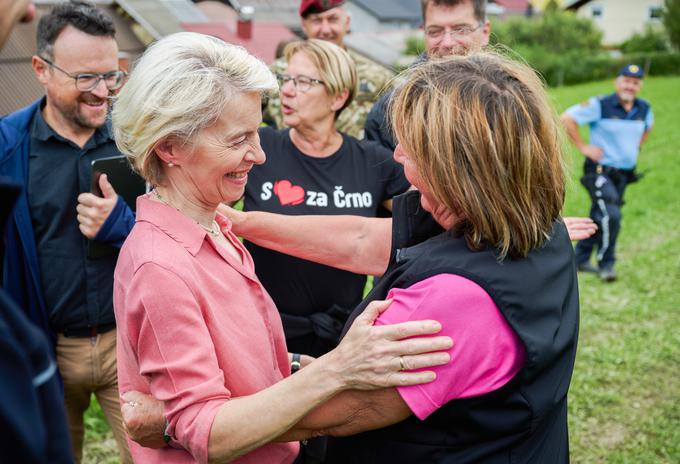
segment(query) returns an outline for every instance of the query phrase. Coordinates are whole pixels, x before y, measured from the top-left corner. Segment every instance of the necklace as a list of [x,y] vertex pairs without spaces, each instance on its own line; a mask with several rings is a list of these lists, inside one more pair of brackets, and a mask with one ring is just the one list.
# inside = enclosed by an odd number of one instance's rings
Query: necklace
[[[220,232],[219,224],[213,219],[210,228],[204,225],[197,221],[195,222],[210,235],[213,237],[219,236]],[[183,214],[180,210],[169,203],[164,199],[156,189],[153,189],[152,191],[157,199],[164,204],[175,209]]]

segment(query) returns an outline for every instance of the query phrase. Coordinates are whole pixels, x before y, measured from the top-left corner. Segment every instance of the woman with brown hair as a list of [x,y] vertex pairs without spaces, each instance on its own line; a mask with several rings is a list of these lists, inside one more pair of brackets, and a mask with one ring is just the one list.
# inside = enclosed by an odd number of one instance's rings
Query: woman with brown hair
[[375,324],[389,324],[412,319],[432,318],[441,322],[444,333],[456,340],[449,365],[434,368],[438,379],[427,385],[390,388],[370,392],[344,391],[311,412],[279,440],[321,435],[348,436],[333,440],[327,456],[332,463],[568,462],[567,393],[574,365],[578,328],[578,290],[571,242],[560,216],[565,191],[559,124],[540,80],[530,68],[491,53],[428,62],[409,71],[393,96],[392,119],[399,144],[394,159],[403,164],[407,178],[418,190],[395,198],[391,252],[382,227],[388,220],[346,217],[285,217],[263,213],[230,213],[234,229],[256,243],[359,272],[385,272],[382,279],[349,319],[360,316],[370,301],[387,297],[394,301]]

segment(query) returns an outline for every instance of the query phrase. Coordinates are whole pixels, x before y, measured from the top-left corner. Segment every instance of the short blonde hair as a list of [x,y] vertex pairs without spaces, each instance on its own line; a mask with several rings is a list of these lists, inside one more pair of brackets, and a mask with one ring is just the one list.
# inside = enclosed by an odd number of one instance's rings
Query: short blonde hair
[[565,194],[562,143],[557,115],[549,102],[542,82],[531,68],[493,53],[480,53],[465,57],[455,57],[425,63],[408,72],[405,80],[396,90],[392,100],[391,115],[397,137],[405,152],[411,156],[418,171],[437,204],[444,206],[460,219],[453,231],[463,236],[471,248],[477,250],[489,244],[499,249],[499,259],[524,257],[533,249],[541,246],[551,233],[554,221],[559,217]]
[[330,95],[337,96],[346,89],[350,92],[344,104],[336,113],[336,118],[353,100],[356,94],[358,81],[355,63],[346,51],[331,42],[315,39],[309,39],[292,42],[284,48],[284,56],[287,62],[294,55],[300,52],[305,53],[313,63],[317,69],[324,86]]
[[129,160],[134,170],[153,185],[158,185],[162,180],[161,162],[153,151],[160,141],[171,139],[189,143],[197,132],[213,124],[219,117],[228,101],[236,95],[245,92],[265,92],[277,89],[276,79],[264,63],[250,54],[242,47],[228,44],[217,38],[196,33],[184,32],[167,36],[149,47],[136,64],[127,83],[116,98],[112,114],[115,141],[119,149]]

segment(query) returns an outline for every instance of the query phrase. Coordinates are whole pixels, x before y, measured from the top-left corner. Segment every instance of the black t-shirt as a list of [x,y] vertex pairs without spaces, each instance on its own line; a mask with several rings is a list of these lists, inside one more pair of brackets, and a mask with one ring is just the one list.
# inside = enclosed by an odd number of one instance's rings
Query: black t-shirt
[[113,139],[109,123],[98,128],[82,149],[50,128],[39,109],[32,120],[28,171],[27,194],[38,257],[43,290],[51,328],[57,333],[100,326],[112,326],[115,322],[113,307],[113,277],[117,259],[117,253],[95,259],[87,255],[88,241],[79,229],[77,218],[77,199],[80,193],[91,191],[91,164],[94,160],[120,155]]
[[[265,163],[251,170],[245,192],[244,211],[263,211],[288,215],[356,215],[375,218],[382,202],[408,190],[409,184],[404,175],[402,166],[394,161],[390,152],[376,143],[360,141],[343,133],[343,143],[337,152],[325,158],[311,157],[298,150],[290,140],[289,129],[276,131],[270,128],[261,128],[260,133],[261,145],[268,158]],[[300,338],[305,331],[298,318],[326,312],[335,305],[350,311],[361,301],[366,277],[286,255],[246,242],[246,246],[253,257],[257,274],[282,314],[289,350],[318,355],[320,351],[311,349],[308,343],[296,346],[295,338]]]

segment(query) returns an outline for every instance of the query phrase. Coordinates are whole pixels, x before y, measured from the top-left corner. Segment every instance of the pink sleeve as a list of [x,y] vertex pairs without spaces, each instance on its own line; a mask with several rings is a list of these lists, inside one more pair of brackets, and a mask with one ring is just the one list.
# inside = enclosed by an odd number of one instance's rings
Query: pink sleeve
[[388,309],[377,319],[376,324],[391,324],[412,320],[432,319],[440,322],[443,328],[440,334],[452,337],[455,345],[449,350],[452,359],[449,364],[431,369],[437,374],[437,379],[431,383],[406,387],[398,387],[398,392],[414,414],[422,420],[446,403],[454,399],[478,396],[497,390],[505,384],[517,373],[524,363],[524,347],[491,298],[479,285],[463,277],[450,274],[439,274],[417,283],[406,289],[392,289],[387,297],[395,299]]
[[176,274],[153,263],[146,263],[136,272],[126,296],[124,316],[128,339],[138,361],[140,374],[149,379],[151,395],[165,403],[165,414],[169,421],[171,434],[180,445],[192,454],[197,461],[202,463],[208,461],[208,441],[214,417],[218,409],[232,395],[225,387],[224,375],[218,364],[211,338],[200,308],[192,291]]

